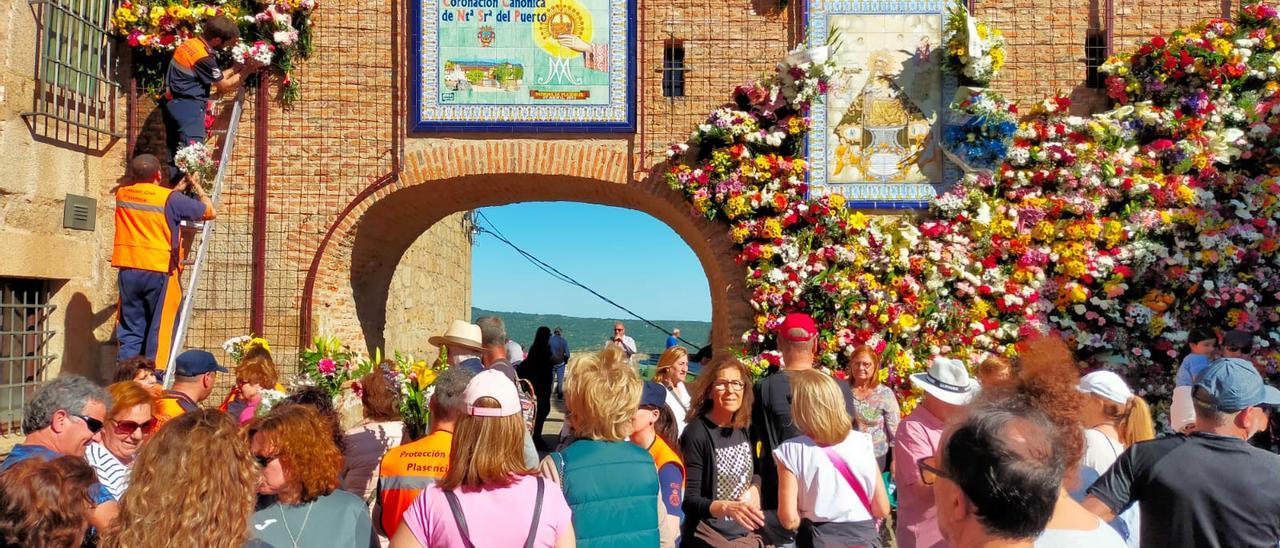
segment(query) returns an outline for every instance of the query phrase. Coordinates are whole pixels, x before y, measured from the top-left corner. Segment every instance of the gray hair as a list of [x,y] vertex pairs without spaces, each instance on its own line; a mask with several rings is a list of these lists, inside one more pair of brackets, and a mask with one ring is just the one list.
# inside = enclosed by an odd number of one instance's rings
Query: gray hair
[[466,403],[464,397],[464,393],[470,381],[476,375],[473,371],[460,367],[449,367],[439,374],[434,384],[434,390],[431,399],[433,410],[440,418],[449,419],[456,419],[466,413]]
[[64,375],[44,383],[36,392],[33,398],[25,407],[22,428],[24,434],[30,434],[48,427],[51,423],[53,415],[60,410],[74,414],[82,414],[89,402],[100,402],[107,408],[111,408],[111,396],[105,389],[79,375]]
[[505,345],[508,339],[503,320],[497,316],[485,316],[476,320],[475,324],[481,328],[482,338],[482,346],[487,347],[499,347]]

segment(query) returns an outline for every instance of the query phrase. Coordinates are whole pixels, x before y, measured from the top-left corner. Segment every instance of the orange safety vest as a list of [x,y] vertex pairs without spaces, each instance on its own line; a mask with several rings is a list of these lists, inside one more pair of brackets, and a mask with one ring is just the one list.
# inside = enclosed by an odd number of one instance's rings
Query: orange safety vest
[[[170,66],[171,70],[176,70],[190,77],[195,75],[194,67],[197,62],[210,54],[208,46],[201,37],[194,37],[184,41],[175,49]],[[169,87],[170,83],[168,79],[171,74],[166,74],[166,82],[165,99],[173,99],[172,91]]]
[[448,470],[451,446],[453,436],[451,432],[440,430],[414,442],[391,449],[383,458],[379,470],[379,484],[378,495],[381,506],[380,524],[387,537],[393,537],[404,514],[422,490],[444,477]]
[[165,215],[165,205],[173,190],[150,182],[132,184],[121,188],[116,192],[115,235],[112,258],[112,267],[127,268],[165,273],[172,273],[177,267],[175,240]]
[[[648,450],[653,459],[658,470],[667,464],[672,463],[676,464],[679,468],[681,474],[682,482],[678,487],[673,485],[671,491],[675,493],[683,493],[686,476],[685,468],[681,459],[668,445],[661,436],[655,436],[655,440]],[[673,506],[680,506],[681,500],[670,501]],[[660,494],[667,491],[666,489],[661,489]]]

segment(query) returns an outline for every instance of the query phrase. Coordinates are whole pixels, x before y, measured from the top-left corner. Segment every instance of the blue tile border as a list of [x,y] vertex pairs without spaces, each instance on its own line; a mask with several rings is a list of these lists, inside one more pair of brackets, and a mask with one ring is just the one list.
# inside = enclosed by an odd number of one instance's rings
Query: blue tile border
[[[610,86],[611,104],[606,106],[575,107],[571,105],[507,105],[500,107],[481,105],[434,105],[425,91],[433,91],[427,81],[435,82],[435,61],[428,70],[423,56],[434,53],[426,49],[435,47],[434,25],[424,25],[423,13],[429,8],[433,13],[441,0],[411,0],[410,5],[410,65],[409,132],[537,132],[634,133],[636,129],[637,11],[636,5],[639,0],[609,0],[611,15],[625,13],[625,45],[610,41],[610,67],[625,63],[626,69],[623,74],[611,71]],[[458,111],[459,115],[472,115],[473,119],[449,119],[425,116],[424,106]],[[619,21],[610,19],[610,35],[619,30]],[[524,121],[505,121],[501,118],[519,119],[511,114],[528,116]],[[601,121],[571,121],[596,118]],[[616,100],[612,96],[616,93],[624,95]]]

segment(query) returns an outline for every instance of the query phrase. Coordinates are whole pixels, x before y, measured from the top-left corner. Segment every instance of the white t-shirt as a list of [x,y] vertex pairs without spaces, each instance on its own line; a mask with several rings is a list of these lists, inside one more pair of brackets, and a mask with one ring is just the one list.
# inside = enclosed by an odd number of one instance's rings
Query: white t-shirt
[[93,442],[86,449],[84,455],[86,461],[95,471],[99,481],[116,500],[120,500],[129,483],[129,468],[120,461],[99,442]]
[[[781,463],[796,476],[798,483],[799,504],[798,509],[801,517],[817,523],[836,522],[858,522],[871,520],[872,516],[843,476],[821,448],[810,437],[802,435],[783,442],[773,452],[776,461]],[[870,500],[874,500],[876,486],[880,479],[879,467],[876,460],[871,435],[852,430],[845,440],[833,446],[837,455],[843,460]]]
[[1080,464],[1092,468],[1100,475],[1106,472],[1124,451],[1124,446],[1097,429],[1090,428],[1084,431],[1085,445],[1085,450]]
[[691,402],[691,398],[684,383],[680,383],[673,389],[668,389],[665,403],[675,417],[678,431],[678,436],[682,435],[684,430],[688,423],[687,414],[689,406]]
[[523,349],[520,344],[513,340],[508,340],[505,346],[505,348],[507,355],[507,360],[510,364],[515,365],[523,361],[525,355]]

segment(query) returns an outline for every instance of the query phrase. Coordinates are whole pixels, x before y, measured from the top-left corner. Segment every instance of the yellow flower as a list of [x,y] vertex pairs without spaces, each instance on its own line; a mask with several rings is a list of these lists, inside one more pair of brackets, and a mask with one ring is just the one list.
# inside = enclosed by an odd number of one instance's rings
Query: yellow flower
[[1214,47],[1220,54],[1225,56],[1230,54],[1232,47],[1231,43],[1221,38],[1216,38],[1218,39],[1214,39],[1212,43]]
[[909,331],[915,327],[918,323],[916,318],[909,314],[904,313],[899,316],[897,320],[897,327],[902,331]]
[[257,347],[259,347],[268,352],[271,352],[271,349],[267,340],[267,339],[260,337],[254,337],[244,344],[244,349],[247,350]]
[[782,227],[780,221],[775,218],[769,218],[764,223],[763,235],[769,238],[780,238],[782,235]]
[[830,206],[834,209],[839,210],[845,209],[846,200],[844,196],[840,194],[832,194],[829,199]]
[[1053,239],[1056,231],[1054,223],[1047,221],[1040,221],[1034,228],[1032,234],[1033,238],[1042,241],[1048,241]]
[[1074,303],[1080,303],[1085,302],[1088,298],[1088,294],[1084,287],[1078,284],[1071,284],[1067,294],[1069,300]]
[[866,228],[870,220],[869,218],[860,211],[855,211],[847,217],[847,221],[851,227],[861,230]]
[[741,244],[745,241],[749,231],[745,227],[741,226],[734,226],[731,230],[731,240],[735,243]]

